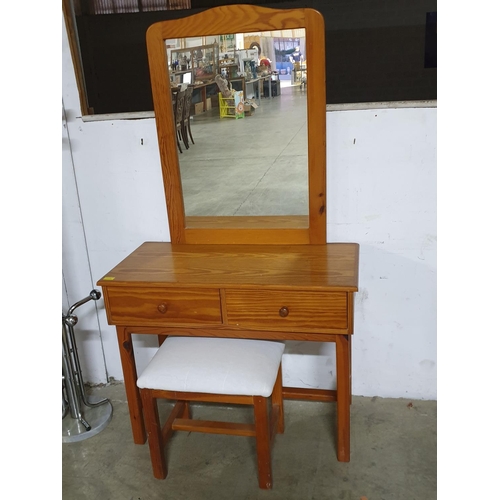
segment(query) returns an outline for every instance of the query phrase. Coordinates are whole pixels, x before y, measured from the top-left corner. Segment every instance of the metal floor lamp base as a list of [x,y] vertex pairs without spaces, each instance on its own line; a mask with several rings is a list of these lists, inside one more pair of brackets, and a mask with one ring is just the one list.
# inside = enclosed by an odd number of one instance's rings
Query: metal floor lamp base
[[[62,421],[62,443],[68,443],[82,441],[95,435],[105,429],[112,417],[112,405],[108,402],[94,407],[85,407],[82,413],[85,420],[92,428],[87,431],[83,424],[79,420],[74,418],[68,413]],[[97,402],[96,398],[89,396],[90,402]]]
[[97,400],[91,396],[87,396],[85,392],[85,385],[79,360],[76,341],[73,327],[77,324],[78,320],[77,316],[73,314],[74,310],[81,305],[91,300],[97,301],[102,295],[96,290],[92,290],[89,296],[70,307],[66,315],[62,315],[62,439],[63,443],[82,441],[96,435],[106,427],[112,416],[112,405],[108,399]]

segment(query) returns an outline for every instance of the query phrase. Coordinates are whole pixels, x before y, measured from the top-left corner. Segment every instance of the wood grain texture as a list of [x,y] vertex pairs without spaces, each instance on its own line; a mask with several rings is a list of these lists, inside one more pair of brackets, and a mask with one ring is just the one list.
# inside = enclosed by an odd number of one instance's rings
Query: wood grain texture
[[106,289],[143,286],[150,287],[174,287],[258,289],[337,291],[353,292],[358,290],[358,267],[359,245],[354,243],[336,243],[321,245],[182,245],[158,242],[146,242],[110,271],[96,283]]
[[112,323],[130,325],[136,324],[153,325],[170,324],[168,325],[199,324],[204,325],[222,323],[219,289],[154,288],[142,287],[132,290],[125,288],[113,288],[108,291],[109,316]]
[[186,226],[184,233],[184,242],[190,244],[267,244],[271,245],[290,244],[310,244],[309,216],[305,216],[190,216],[185,218]]
[[[187,402],[183,401],[178,401],[174,406],[161,430],[161,444],[164,449],[166,445],[173,432],[172,425],[175,419],[180,416],[183,418],[189,418],[189,406]],[[142,397],[142,391],[141,393],[141,399]]]
[[348,320],[348,333],[353,335],[354,331],[354,292],[353,294],[352,292],[347,294],[348,302],[347,306]]
[[269,423],[268,400],[261,396],[254,396],[254,413],[256,436],[257,458],[259,479],[259,487],[262,489],[272,489],[271,453],[270,428]]
[[308,229],[309,225],[309,216],[294,215],[296,216],[216,216],[212,217],[196,216],[186,216],[186,229],[196,228],[197,229],[208,229],[212,230],[221,229],[247,229],[251,228],[256,229],[275,229],[279,228],[284,229]]
[[248,405],[253,404],[253,396],[239,395],[211,394],[205,393],[186,392],[178,391],[171,391],[152,389],[151,392],[152,396],[156,398],[166,399],[180,401],[195,401],[215,403],[237,404]]
[[299,400],[314,401],[329,402],[333,402],[337,401],[337,391],[335,390],[316,389],[310,388],[283,387],[283,395],[284,399]]
[[141,397],[136,383],[137,379],[137,374],[131,333],[127,328],[121,327],[116,328],[117,333],[119,350],[124,378],[124,382],[127,398],[129,405],[129,414],[131,423],[133,438],[135,444],[144,444],[146,441],[146,433],[142,410]]
[[164,452],[164,444],[162,436],[162,429],[159,417],[157,402],[148,389],[142,389],[141,394],[144,411],[144,418],[146,423],[149,448],[154,477],[158,479],[164,479],[167,475],[167,464]]
[[[251,290],[226,290],[227,324],[248,328],[264,330],[292,330],[329,333],[336,328],[347,328],[347,294],[343,292],[318,292]],[[283,318],[279,313],[282,308],[286,308],[287,315]]]
[[273,444],[275,435],[280,432],[278,432],[278,431],[280,416],[280,407],[277,405],[272,405],[271,408],[269,436],[270,441],[271,445]]
[[240,338],[262,340],[290,340],[320,342],[330,342],[335,341],[335,336],[348,334],[347,329],[340,329],[327,333],[316,333],[287,330],[278,331],[261,330],[237,327],[238,326],[222,325],[208,328],[201,325],[197,327],[191,325],[187,326],[153,326],[137,325],[128,327],[129,332],[140,334],[150,334],[174,336],[201,337],[232,338]]
[[282,374],[282,366],[280,362],[277,376],[271,397],[271,402],[274,414],[275,409],[277,409],[277,413],[276,432],[281,434],[284,433],[284,416],[283,397]]
[[235,435],[242,436],[253,437],[256,435],[255,430],[255,426],[252,424],[245,424],[229,422],[183,419],[175,419],[172,426],[172,429],[178,431],[197,432],[215,434]]
[[[211,9],[184,18],[154,23],[148,30],[146,36],[151,83],[164,185],[169,219],[170,235],[173,243],[188,243],[211,244],[224,243],[265,244],[326,244],[326,104],[324,22],[321,13],[311,9],[272,9],[251,5],[228,5]],[[309,204],[308,227],[304,229],[302,220],[296,228],[297,219],[277,217],[272,233],[267,225],[260,227],[250,220],[246,227],[229,227],[225,224],[218,228],[219,218],[207,218],[197,226],[196,220],[186,221],[178,156],[175,139],[175,127],[173,122],[170,83],[164,44],[166,39],[213,35],[227,32],[229,25],[232,32],[237,33],[306,28],[306,51],[308,58],[308,82],[307,105]]]
[[235,244],[248,245],[259,244],[276,245],[291,244],[302,245],[311,243],[309,229],[299,228],[294,229],[286,227],[251,229],[234,228],[230,229],[226,228],[216,228],[210,229],[204,227],[200,228],[186,228],[184,232],[184,242],[190,244]]
[[350,415],[351,393],[351,350],[350,348],[351,336],[347,335],[340,335],[336,337],[337,387],[337,431],[338,435],[337,452],[337,457],[340,462],[350,462]]

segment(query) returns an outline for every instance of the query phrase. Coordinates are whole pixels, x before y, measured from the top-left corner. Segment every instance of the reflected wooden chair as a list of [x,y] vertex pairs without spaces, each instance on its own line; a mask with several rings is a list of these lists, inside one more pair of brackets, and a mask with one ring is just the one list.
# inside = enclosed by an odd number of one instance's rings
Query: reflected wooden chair
[[[256,437],[256,444],[259,485],[263,490],[272,488],[271,447],[275,434],[284,432],[281,361],[284,348],[284,342],[221,338],[181,337],[170,336],[164,341],[137,381],[141,397],[154,477],[163,480],[167,475],[167,466],[164,449],[173,431],[183,431]],[[190,419],[189,401],[231,404],[254,405],[254,424],[248,424]],[[157,403],[158,399],[176,400],[176,404],[167,419],[161,424]]]
[[173,89],[171,90],[172,104],[172,108],[174,119],[175,122],[176,111],[177,97],[178,89]]
[[[177,91],[176,94],[175,119],[176,136],[177,144],[180,153],[183,153],[180,142],[182,139],[183,143],[182,131],[183,115],[184,109],[185,95],[185,91]],[[189,148],[188,144],[185,148]]]
[[189,146],[188,133],[191,140],[192,144],[195,144],[192,134],[190,124],[192,96],[193,94],[193,87],[189,86],[185,91],[185,96],[183,116],[182,127],[182,132],[184,143],[188,149]]

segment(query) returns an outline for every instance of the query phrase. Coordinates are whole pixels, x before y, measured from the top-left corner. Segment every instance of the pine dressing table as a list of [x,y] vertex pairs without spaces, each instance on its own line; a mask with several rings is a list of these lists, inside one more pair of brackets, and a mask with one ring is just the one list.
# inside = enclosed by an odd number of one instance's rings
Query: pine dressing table
[[[138,445],[147,442],[137,381],[132,334],[157,334],[160,343],[169,335],[291,340],[336,343],[337,390],[330,390],[283,387],[284,398],[337,402],[337,459],[347,463],[350,458],[351,338],[354,331],[354,294],[358,289],[358,266],[359,248],[357,243],[326,243],[326,126],[324,28],[322,16],[312,9],[271,9],[248,5],[231,5],[212,9],[181,19],[156,23],[147,30],[147,43],[152,89],[171,239],[171,243],[145,242],[96,283],[102,287],[108,323],[116,327],[134,440]],[[229,20],[235,33],[280,30],[305,29],[308,66],[307,115],[308,169],[308,215],[186,217],[173,119],[165,40],[193,36],[210,36],[216,33],[226,33]]]

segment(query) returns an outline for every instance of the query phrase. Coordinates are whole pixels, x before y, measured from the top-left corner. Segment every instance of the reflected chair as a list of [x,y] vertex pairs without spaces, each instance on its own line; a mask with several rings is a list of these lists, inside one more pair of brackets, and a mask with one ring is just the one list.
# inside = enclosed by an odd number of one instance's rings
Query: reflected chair
[[[172,89],[171,98],[172,96],[172,103],[173,119],[174,123],[176,122],[177,106],[177,99],[178,89]],[[177,140],[177,144],[180,150],[180,148],[179,143]],[[182,150],[179,151],[182,152]]]
[[[225,434],[256,437],[256,444],[259,485],[263,490],[272,488],[271,447],[275,433],[284,433],[281,361],[284,349],[284,342],[223,338],[183,337],[170,336],[162,344],[137,381],[141,397],[154,477],[163,480],[167,475],[167,466],[164,449],[173,431],[177,430],[217,434]],[[249,424],[191,419],[189,405],[190,401],[216,403],[252,405],[254,409],[254,424]],[[164,423],[160,422],[157,399],[167,399],[176,401],[172,411]]]
[[178,89],[172,89],[171,93],[172,99],[172,107],[174,119],[175,120],[176,113],[176,109],[177,97]]
[[191,106],[193,91],[193,87],[189,86],[185,91],[185,96],[183,116],[182,127],[182,134],[184,143],[188,149],[189,146],[188,133],[192,143],[195,144],[192,134],[190,126]]
[[[175,122],[177,145],[180,153],[183,152],[181,147],[180,140],[183,140],[182,133],[183,113],[184,109],[185,95],[185,91],[177,91],[176,94],[175,118]],[[185,144],[187,149],[190,146]]]

